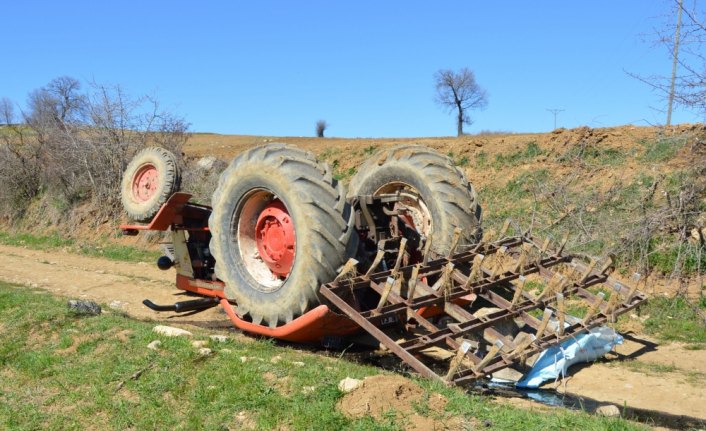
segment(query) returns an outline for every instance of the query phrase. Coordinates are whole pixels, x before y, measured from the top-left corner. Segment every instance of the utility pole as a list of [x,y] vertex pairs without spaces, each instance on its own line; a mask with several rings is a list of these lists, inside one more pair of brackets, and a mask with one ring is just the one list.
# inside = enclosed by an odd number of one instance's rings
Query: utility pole
[[674,44],[672,68],[670,88],[666,123],[667,127],[671,125],[671,119],[674,96],[676,74],[678,62],[678,51],[680,40],[680,33],[682,16],[683,0],[678,0],[678,6],[677,21],[675,33]]
[[561,112],[566,111],[563,109],[545,109],[554,115],[554,131],[557,127],[557,115]]

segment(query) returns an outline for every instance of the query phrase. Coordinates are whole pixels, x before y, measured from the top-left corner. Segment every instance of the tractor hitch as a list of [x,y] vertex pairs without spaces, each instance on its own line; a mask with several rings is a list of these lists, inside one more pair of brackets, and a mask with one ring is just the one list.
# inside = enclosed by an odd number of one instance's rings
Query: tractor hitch
[[143,300],[143,304],[152,310],[159,312],[171,311],[179,313],[191,311],[202,311],[213,307],[219,304],[219,298],[212,297],[178,302],[171,305],[158,305],[147,299]]

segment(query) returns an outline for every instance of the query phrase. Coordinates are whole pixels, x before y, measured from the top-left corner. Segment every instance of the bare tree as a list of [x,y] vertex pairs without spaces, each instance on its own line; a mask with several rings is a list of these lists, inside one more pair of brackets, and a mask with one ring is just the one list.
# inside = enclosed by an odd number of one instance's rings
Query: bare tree
[[20,199],[26,202],[41,191],[69,209],[79,202],[92,202],[97,213],[106,216],[114,216],[120,213],[120,180],[127,164],[136,152],[149,145],[161,146],[170,150],[179,156],[183,145],[188,137],[188,125],[183,119],[161,108],[154,97],[130,97],[121,87],[89,83],[87,92],[82,90],[80,82],[70,77],[60,77],[29,94],[26,112],[21,116],[25,124],[18,124],[13,110],[14,106],[8,99],[0,100],[0,184],[8,184],[8,191],[0,191],[0,205],[21,209]]
[[467,68],[463,68],[458,71],[447,69],[440,70],[434,75],[436,92],[435,100],[441,107],[451,112],[457,112],[457,130],[458,136],[463,136],[463,124],[471,125],[473,122],[468,114],[468,110],[477,109],[482,109],[486,107],[488,97],[486,91],[477,84],[473,71]]
[[328,124],[325,120],[318,120],[316,123],[316,133],[317,137],[322,138],[324,137],[324,133],[326,129],[327,129],[329,125]]
[[[665,48],[666,53],[672,59],[676,58],[677,68],[674,68],[674,84],[673,99],[676,105],[686,108],[706,116],[706,9],[702,2],[700,7],[694,2],[681,2],[677,0],[672,0],[674,5],[674,15],[678,15],[681,9],[682,18],[680,23],[670,22],[662,27],[657,33],[657,44]],[[646,76],[635,73],[629,73],[629,75],[647,84],[665,99],[669,99],[672,88],[672,76],[667,74]],[[678,55],[676,50],[674,45],[678,45]],[[681,29],[675,31],[678,24]],[[690,6],[682,3],[691,3]]]

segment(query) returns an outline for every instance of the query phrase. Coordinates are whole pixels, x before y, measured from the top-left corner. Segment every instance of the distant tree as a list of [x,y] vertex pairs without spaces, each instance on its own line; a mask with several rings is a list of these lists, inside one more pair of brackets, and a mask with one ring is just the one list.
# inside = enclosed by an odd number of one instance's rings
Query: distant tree
[[329,125],[328,124],[325,120],[318,120],[316,123],[316,133],[317,137],[322,138],[324,137],[324,133],[326,129],[327,129]]
[[463,68],[458,71],[447,69],[438,70],[435,75],[435,87],[436,91],[435,100],[441,107],[449,111],[457,113],[457,130],[458,136],[463,135],[463,124],[471,125],[473,122],[467,111],[474,109],[481,109],[487,106],[487,92],[477,84],[474,73],[469,68]]

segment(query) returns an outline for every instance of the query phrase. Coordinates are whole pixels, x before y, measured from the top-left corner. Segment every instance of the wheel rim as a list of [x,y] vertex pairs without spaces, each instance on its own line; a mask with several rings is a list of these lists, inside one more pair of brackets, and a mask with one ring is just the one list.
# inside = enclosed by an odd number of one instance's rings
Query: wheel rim
[[132,186],[132,191],[134,199],[138,202],[145,202],[150,200],[156,195],[159,185],[159,173],[156,167],[152,164],[145,164],[139,168],[133,177]]
[[290,272],[294,259],[295,249],[294,251],[295,244],[294,227],[289,214],[283,203],[279,200],[275,199],[267,205],[258,218],[256,225],[256,239],[258,250],[262,259],[274,274],[281,277],[286,277]]
[[394,210],[404,210],[405,214],[401,215],[401,219],[412,229],[427,238],[433,231],[433,219],[430,211],[426,204],[422,199],[418,191],[410,185],[402,182],[394,182],[383,185],[373,195],[378,196],[384,194],[391,194],[400,193],[400,199],[395,204]]
[[241,259],[247,271],[257,283],[252,287],[263,292],[272,292],[278,290],[284,283],[288,277],[294,264],[296,252],[296,235],[293,221],[285,204],[270,191],[265,189],[257,189],[249,192],[241,201],[236,209],[235,214],[239,214],[232,224]]

